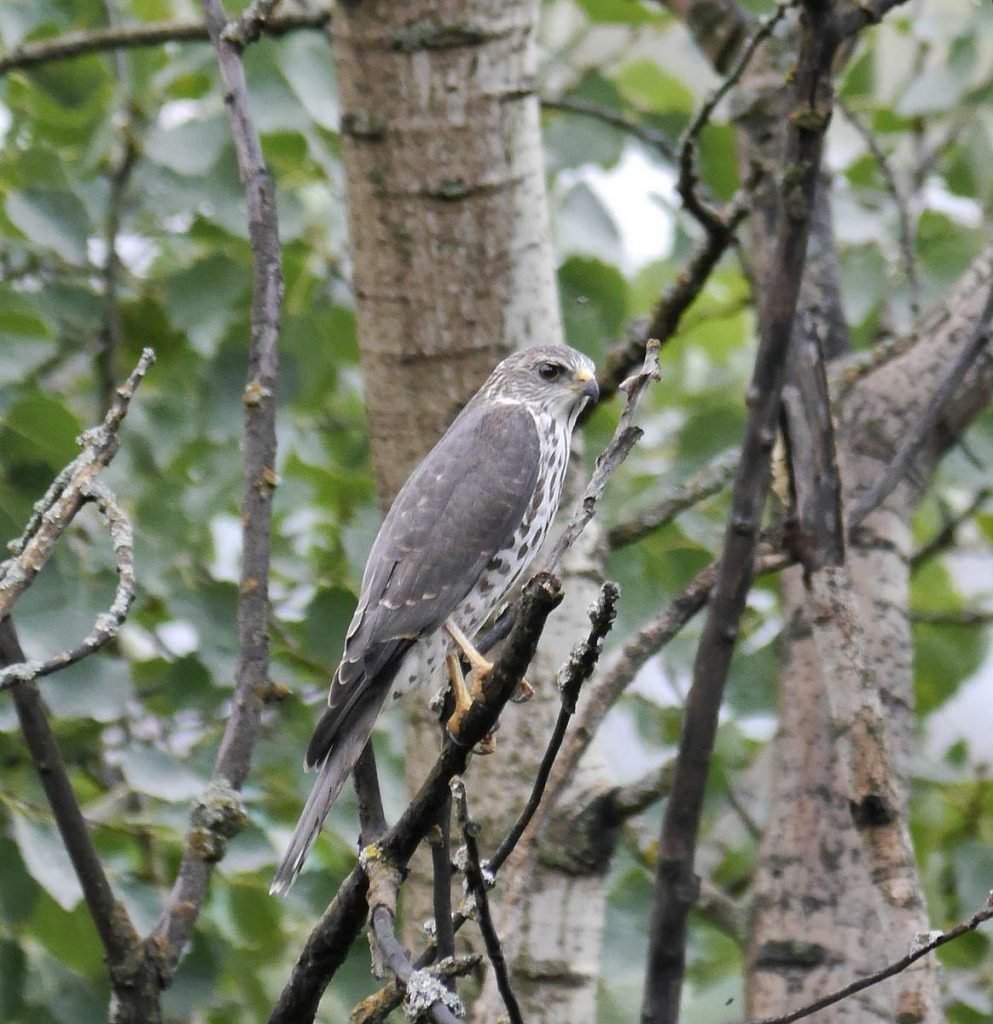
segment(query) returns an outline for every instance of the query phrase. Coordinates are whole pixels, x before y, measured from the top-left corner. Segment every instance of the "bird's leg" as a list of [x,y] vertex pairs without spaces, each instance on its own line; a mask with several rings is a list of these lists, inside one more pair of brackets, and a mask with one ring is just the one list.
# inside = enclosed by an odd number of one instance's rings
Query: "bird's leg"
[[[472,696],[481,697],[482,685],[493,669],[493,663],[478,651],[474,645],[453,620],[449,619],[445,621],[444,627],[468,661],[472,670],[473,681]],[[527,703],[534,695],[534,690],[526,678],[522,678],[512,698],[515,703]]]
[[[463,717],[473,701],[472,696],[466,686],[459,656],[453,653],[446,656],[446,661],[455,702],[455,708],[447,723],[447,729],[452,736],[458,739]],[[489,754],[495,752],[495,744],[494,733],[490,732],[474,749],[478,754]]]

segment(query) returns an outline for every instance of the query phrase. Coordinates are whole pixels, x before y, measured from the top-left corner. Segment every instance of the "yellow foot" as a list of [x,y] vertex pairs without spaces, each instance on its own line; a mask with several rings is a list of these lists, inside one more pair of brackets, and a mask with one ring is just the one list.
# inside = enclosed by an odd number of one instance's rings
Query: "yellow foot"
[[510,700],[516,704],[523,704],[528,702],[534,697],[535,691],[526,678],[522,678]]

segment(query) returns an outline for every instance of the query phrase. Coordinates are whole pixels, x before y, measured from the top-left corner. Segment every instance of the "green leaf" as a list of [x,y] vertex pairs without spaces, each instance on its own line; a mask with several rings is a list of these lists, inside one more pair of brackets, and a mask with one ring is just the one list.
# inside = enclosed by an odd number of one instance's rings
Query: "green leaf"
[[201,794],[206,786],[206,781],[167,753],[151,746],[133,744],[120,754],[120,766],[129,785],[133,790],[171,802],[187,801]]
[[25,380],[52,356],[56,348],[51,324],[36,303],[5,285],[0,285],[0,346],[3,352],[3,358],[0,362],[0,386]]
[[87,256],[86,243],[92,228],[83,203],[72,193],[47,190],[27,190],[11,193],[6,200],[6,214],[10,220],[26,238],[39,245],[53,250],[66,262],[85,265]]
[[676,112],[690,117],[697,103],[694,93],[678,78],[665,72],[655,60],[641,59],[626,64],[613,79],[624,97],[636,106],[660,114],[664,112]]
[[64,911],[70,911],[82,900],[82,891],[59,833],[54,825],[31,819],[10,808],[14,837],[24,865],[30,874]]
[[40,464],[56,472],[73,459],[79,450],[75,440],[81,431],[80,424],[64,404],[49,395],[33,390],[24,390],[23,395],[7,411],[0,426],[0,449],[7,467],[22,464]]
[[290,37],[278,52],[279,67],[300,103],[316,124],[328,130],[337,130],[340,118],[338,91],[333,69],[331,49],[322,34],[301,33]]
[[145,155],[153,161],[180,175],[197,177],[205,175],[214,167],[228,143],[229,131],[226,119],[219,114],[186,121],[168,128],[156,127],[150,134],[145,146]]
[[666,15],[653,5],[637,0],[577,0],[577,5],[584,10],[593,21],[637,25],[649,22],[662,23],[668,19]]

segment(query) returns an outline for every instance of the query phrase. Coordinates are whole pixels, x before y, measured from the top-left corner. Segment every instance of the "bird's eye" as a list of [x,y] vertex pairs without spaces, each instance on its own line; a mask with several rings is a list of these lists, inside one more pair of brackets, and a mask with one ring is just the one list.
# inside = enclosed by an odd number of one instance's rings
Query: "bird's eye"
[[538,367],[538,373],[543,380],[550,382],[559,379],[563,371],[563,367],[557,364],[550,362],[543,362]]

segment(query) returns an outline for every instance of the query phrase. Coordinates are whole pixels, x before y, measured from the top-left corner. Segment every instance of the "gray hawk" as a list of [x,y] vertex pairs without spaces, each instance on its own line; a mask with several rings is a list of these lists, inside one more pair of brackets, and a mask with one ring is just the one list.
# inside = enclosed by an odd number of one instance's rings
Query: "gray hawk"
[[388,698],[399,696],[431,680],[447,666],[457,705],[449,729],[471,703],[456,651],[467,656],[476,683],[492,666],[472,645],[472,638],[517,582],[543,543],[560,501],[575,421],[585,404],[598,398],[593,364],[585,355],[565,346],[541,346],[518,351],[502,361],[401,488],[376,537],[364,573],[358,603],[346,635],[343,654],[330,685],[327,708],[316,727],[306,753],[305,767],[318,769],[314,785],[270,889],[284,894],[298,875],[326,817],[367,741]]

